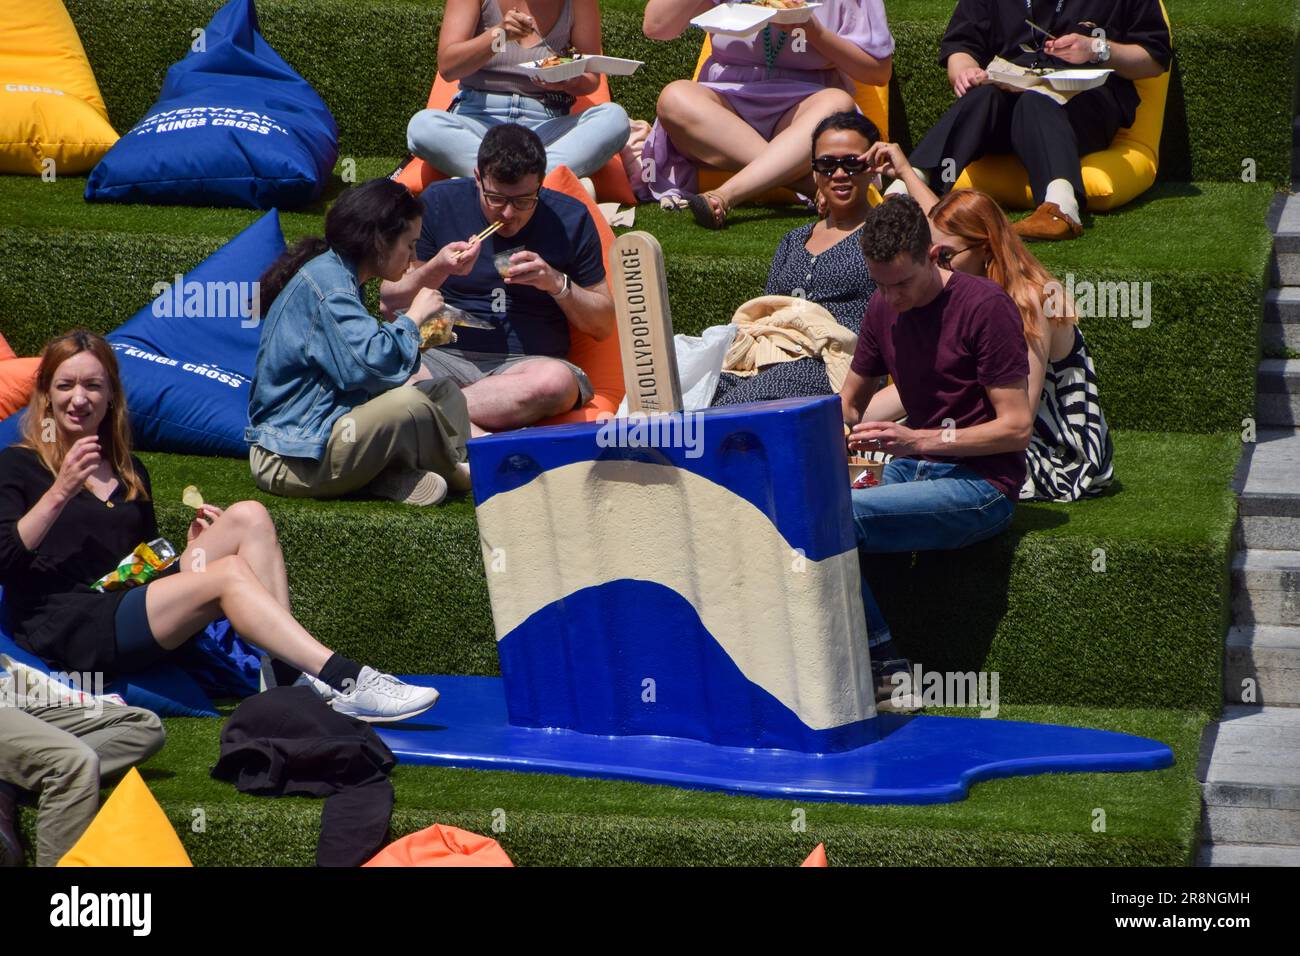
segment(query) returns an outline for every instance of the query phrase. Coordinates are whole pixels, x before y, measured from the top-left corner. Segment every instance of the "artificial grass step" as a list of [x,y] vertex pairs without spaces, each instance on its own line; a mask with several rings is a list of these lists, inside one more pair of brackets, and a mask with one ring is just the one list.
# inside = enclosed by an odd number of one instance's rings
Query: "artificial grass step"
[[[439,822],[496,837],[518,865],[749,865],[796,866],[818,842],[825,842],[832,865],[1092,866],[1101,865],[1189,865],[1196,845],[1201,800],[1195,774],[1197,748],[1206,717],[1198,712],[1004,707],[1001,718],[1093,727],[1150,736],[1173,747],[1176,765],[1160,771],[1120,774],[1054,774],[979,783],[964,802],[927,806],[869,806],[762,799],[625,782],[548,775],[400,766],[392,774],[397,800],[391,827],[396,837]],[[219,753],[220,721],[213,719],[168,719],[168,745],[141,768],[145,780],[166,811],[194,862],[199,866],[313,865],[321,801],[249,797],[207,776]],[[25,808],[22,821],[30,846],[34,813]]]
[[[1278,93],[1278,78],[1296,77],[1296,14],[1289,0],[1224,3],[1219,0],[1166,0],[1174,31],[1175,61],[1161,147],[1161,175],[1168,179],[1237,180],[1247,174],[1278,185],[1290,182],[1292,98]],[[338,120],[343,156],[402,153],[408,118],[425,105],[436,69],[436,51],[443,4],[424,0],[258,0],[259,21],[265,38],[317,89]],[[139,120],[158,94],[166,68],[185,54],[222,0],[66,0],[117,129],[123,133]],[[947,0],[889,0],[887,15],[895,43],[891,135],[907,144],[918,140],[953,100],[944,72],[937,64],[937,48],[953,6]],[[653,119],[658,92],[669,82],[692,75],[702,36],[693,28],[671,43],[647,40],[642,31],[644,0],[607,0],[601,4],[604,48],[610,53],[642,60],[646,65],[633,77],[612,79],[611,92],[634,118]]]
[[[1237,437],[1116,432],[1116,490],[1100,499],[1076,503],[1020,505],[1009,534],[958,552],[922,554],[914,566],[900,558],[874,560],[870,573],[900,648],[932,670],[998,670],[1003,700],[1021,703],[1216,709],[1220,696],[1222,645],[1227,626],[1228,546],[1236,507],[1229,483],[1240,450]],[[242,461],[147,454],[161,528],[174,541],[183,540],[190,513],[180,501],[184,485],[199,484],[206,499],[222,505],[241,498],[261,499],[271,510],[286,554],[295,609],[306,626],[335,649],[393,672],[493,675],[499,667],[477,529],[471,503],[462,497],[434,509],[415,509],[387,502],[277,499],[257,492]]]
[[[1265,184],[1161,184],[1132,206],[1097,220],[1083,239],[1034,247],[1068,290],[1097,292],[1095,313],[1080,322],[1097,365],[1106,418],[1117,427],[1193,432],[1234,430],[1253,413],[1261,301],[1270,237],[1264,221],[1273,192]],[[30,178],[0,176],[0,250],[12,280],[0,286],[0,312],[6,337],[20,354],[34,354],[50,337],[78,324],[107,333],[152,298],[153,286],[191,268],[259,215],[251,211],[142,206],[88,205],[81,201],[82,179],[63,179],[49,184]],[[743,301],[762,292],[773,253],[782,234],[808,219],[798,208],[741,208],[725,232],[702,230],[687,216],[644,205],[637,210],[637,228],[654,233],[664,245],[675,330],[689,334],[726,321]],[[281,215],[288,239],[320,232],[325,200],[308,212]],[[378,158],[358,165],[358,177],[390,172],[392,161]],[[1134,291],[1148,311],[1137,308]],[[344,187],[337,179],[331,194]]]

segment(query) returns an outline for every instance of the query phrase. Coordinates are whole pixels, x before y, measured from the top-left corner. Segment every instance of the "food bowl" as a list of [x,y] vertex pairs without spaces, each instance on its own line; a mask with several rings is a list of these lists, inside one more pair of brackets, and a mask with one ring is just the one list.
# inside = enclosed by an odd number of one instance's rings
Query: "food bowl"
[[872,487],[880,484],[885,464],[884,462],[855,457],[851,457],[848,463],[848,474],[851,487],[856,488]]
[[800,6],[787,8],[778,8],[770,22],[780,24],[791,24],[805,22],[812,16],[814,10],[823,4],[814,2],[804,4]]
[[522,68],[535,78],[548,83],[562,83],[582,75],[586,70],[583,54],[576,54],[571,61],[547,67],[541,65],[543,61],[532,61],[521,64]]
[[1113,70],[1109,69],[1069,69],[1053,71],[1045,74],[1044,78],[1053,89],[1062,92],[1080,92],[1098,87],[1104,84]]

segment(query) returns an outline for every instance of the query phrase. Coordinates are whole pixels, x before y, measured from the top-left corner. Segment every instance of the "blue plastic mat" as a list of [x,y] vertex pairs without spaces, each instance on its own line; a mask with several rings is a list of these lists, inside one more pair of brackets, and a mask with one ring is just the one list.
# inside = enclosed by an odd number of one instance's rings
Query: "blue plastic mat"
[[881,740],[858,749],[834,754],[808,754],[792,751],[721,747],[694,740],[663,737],[603,737],[569,731],[515,727],[507,723],[504,693],[500,678],[453,676],[416,676],[403,679],[442,691],[438,706],[421,717],[376,729],[403,763],[548,773],[627,780],[765,796],[862,803],[926,804],[964,800],[971,784],[982,780],[1041,773],[1157,770],[1174,764],[1171,748],[1157,741],[1114,732],[978,718],[879,715]]

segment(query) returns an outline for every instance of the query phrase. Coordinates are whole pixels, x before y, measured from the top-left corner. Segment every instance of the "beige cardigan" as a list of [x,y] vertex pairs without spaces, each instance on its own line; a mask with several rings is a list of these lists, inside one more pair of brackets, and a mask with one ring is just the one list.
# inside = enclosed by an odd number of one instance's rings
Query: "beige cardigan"
[[751,299],[737,309],[731,321],[738,329],[724,360],[723,371],[744,377],[753,375],[770,365],[810,357],[819,357],[824,363],[832,389],[839,393],[847,376],[856,344],[856,335],[838,323],[825,308],[801,298],[773,295]]

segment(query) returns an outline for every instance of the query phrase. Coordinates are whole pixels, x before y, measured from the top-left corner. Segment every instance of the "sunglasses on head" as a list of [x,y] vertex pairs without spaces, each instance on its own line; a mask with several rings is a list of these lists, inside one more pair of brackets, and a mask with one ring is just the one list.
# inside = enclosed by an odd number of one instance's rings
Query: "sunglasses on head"
[[849,175],[857,175],[868,170],[867,163],[854,154],[845,156],[824,156],[816,157],[812,163],[812,167],[817,173],[827,176],[832,176],[838,169],[842,169]]

